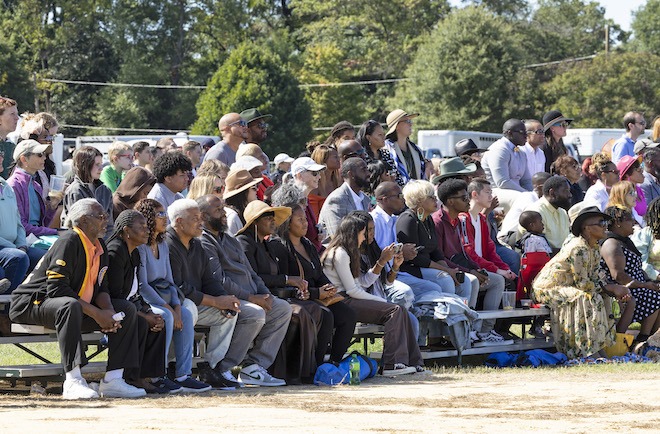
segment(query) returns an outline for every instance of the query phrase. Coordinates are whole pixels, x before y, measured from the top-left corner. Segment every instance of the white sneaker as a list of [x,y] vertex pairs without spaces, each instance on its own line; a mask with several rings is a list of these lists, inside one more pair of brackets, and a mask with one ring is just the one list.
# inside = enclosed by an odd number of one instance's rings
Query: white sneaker
[[511,339],[504,339],[503,337],[493,330],[489,331],[491,332],[477,334],[480,341],[473,344],[473,346],[477,347],[496,346],[500,346],[511,345],[515,342]]
[[284,386],[287,384],[284,380],[273,377],[261,366],[257,364],[253,364],[241,369],[239,376],[241,381],[245,384],[251,385],[266,386],[270,387],[275,386]]
[[412,374],[417,372],[416,367],[408,366],[401,363],[396,363],[393,368],[387,370],[383,369],[382,376],[393,377],[399,375]]
[[63,398],[68,400],[87,399],[92,399],[99,398],[99,394],[91,388],[90,388],[86,382],[83,378],[76,378],[71,380],[66,380],[63,384]]
[[123,378],[118,378],[106,383],[105,379],[100,382],[99,390],[100,396],[105,397],[128,398],[135,398],[145,396],[146,392],[144,389],[133,386],[125,382]]

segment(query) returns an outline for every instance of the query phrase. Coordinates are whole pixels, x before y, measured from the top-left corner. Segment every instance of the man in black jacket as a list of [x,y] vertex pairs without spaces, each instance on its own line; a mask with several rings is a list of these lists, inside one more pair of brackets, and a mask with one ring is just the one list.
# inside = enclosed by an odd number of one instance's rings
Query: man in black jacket
[[[102,238],[105,233],[108,216],[96,199],[82,199],[71,206],[68,216],[68,222],[72,230],[65,233],[56,241],[39,263],[35,269],[13,293],[10,311],[10,317],[14,322],[39,325],[56,330],[66,377],[63,387],[63,398],[68,399],[89,399],[101,396],[132,398],[146,395],[145,390],[127,384],[122,377],[124,369],[137,368],[139,364],[137,332],[137,314],[134,305],[126,300],[111,299],[108,290],[108,281],[105,275],[108,267],[108,257]],[[100,384],[98,393],[89,387],[81,374],[80,368],[87,363],[82,340],[81,331],[100,330],[108,335],[108,370]],[[124,315],[122,320],[117,314]]]
[[240,311],[240,301],[233,295],[228,295],[223,286],[222,276],[217,274],[204,250],[198,237],[202,234],[202,220],[198,204],[192,199],[180,199],[172,204],[167,210],[172,225],[167,229],[166,241],[169,248],[173,280],[184,296],[194,302],[197,308],[197,319],[196,324],[210,327],[209,339],[204,357],[206,361],[198,365],[200,380],[215,387],[229,390],[242,386],[231,372],[232,365],[226,366],[222,363],[229,348],[237,323],[237,315]]

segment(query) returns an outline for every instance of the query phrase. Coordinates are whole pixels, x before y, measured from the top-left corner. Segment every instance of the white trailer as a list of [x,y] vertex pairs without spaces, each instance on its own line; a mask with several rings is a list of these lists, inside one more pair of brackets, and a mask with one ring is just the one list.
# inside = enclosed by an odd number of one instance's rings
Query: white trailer
[[[617,140],[625,133],[625,129],[585,128],[568,128],[567,135],[563,140],[566,145],[572,145],[579,153],[580,157],[587,157],[601,151],[602,148],[610,139]],[[644,133],[639,139],[648,138],[648,133]]]
[[497,140],[502,137],[502,134],[484,132],[470,131],[442,130],[421,130],[418,132],[417,145],[424,151],[434,156],[448,157],[455,156],[454,145],[458,142],[464,139],[472,139],[478,147],[485,150],[493,143]]

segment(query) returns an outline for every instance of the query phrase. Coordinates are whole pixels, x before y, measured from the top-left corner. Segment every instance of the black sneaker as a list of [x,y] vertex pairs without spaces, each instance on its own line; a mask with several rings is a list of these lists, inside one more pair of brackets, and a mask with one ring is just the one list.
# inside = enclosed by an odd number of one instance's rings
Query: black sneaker
[[157,388],[162,389],[160,390],[165,391],[161,393],[166,393],[170,394],[182,392],[183,388],[178,384],[166,377],[162,377],[152,384]]
[[200,362],[197,366],[199,373],[199,381],[210,385],[214,388],[217,388],[223,390],[233,390],[238,386],[234,384],[228,383],[218,371],[211,368],[208,362]]
[[182,388],[183,392],[194,393],[206,392],[212,389],[212,385],[196,380],[189,376],[185,379],[180,381],[178,380],[173,381]]

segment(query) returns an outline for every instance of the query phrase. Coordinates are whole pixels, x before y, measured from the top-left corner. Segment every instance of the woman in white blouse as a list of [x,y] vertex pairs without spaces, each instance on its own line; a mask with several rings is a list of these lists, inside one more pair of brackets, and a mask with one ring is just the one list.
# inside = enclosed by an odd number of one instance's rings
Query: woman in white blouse
[[[366,240],[366,223],[352,212],[343,219],[335,235],[321,258],[326,275],[342,296],[346,297],[345,303],[354,310],[358,321],[368,323],[384,325],[383,366],[383,375],[390,376],[420,372],[424,371],[423,361],[407,311],[401,306],[387,302],[381,297],[371,294],[364,290],[357,280],[360,274],[360,259],[359,246]],[[371,271],[377,275],[385,264],[380,263]]]

